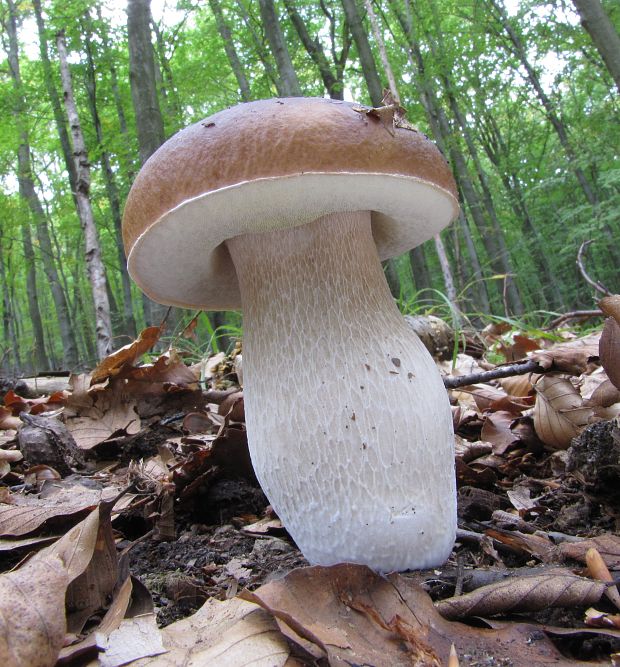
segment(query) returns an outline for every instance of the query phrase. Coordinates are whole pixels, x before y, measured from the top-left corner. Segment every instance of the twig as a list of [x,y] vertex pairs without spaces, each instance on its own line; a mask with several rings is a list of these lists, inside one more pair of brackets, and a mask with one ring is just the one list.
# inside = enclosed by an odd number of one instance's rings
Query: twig
[[551,330],[560,326],[570,319],[585,319],[593,317],[603,317],[603,311],[596,309],[598,310],[579,310],[568,312],[551,321],[545,330]]
[[598,291],[607,296],[611,296],[612,294],[603,284],[590,278],[585,269],[584,262],[584,258],[587,248],[592,242],[592,240],[588,240],[581,243],[578,253],[576,262],[582,276],[586,281],[589,284]]
[[495,379],[530,373],[542,373],[546,372],[536,361],[530,360],[526,360],[511,364],[503,365],[489,371],[484,371],[462,376],[447,376],[442,379],[447,390],[481,382],[486,382]]

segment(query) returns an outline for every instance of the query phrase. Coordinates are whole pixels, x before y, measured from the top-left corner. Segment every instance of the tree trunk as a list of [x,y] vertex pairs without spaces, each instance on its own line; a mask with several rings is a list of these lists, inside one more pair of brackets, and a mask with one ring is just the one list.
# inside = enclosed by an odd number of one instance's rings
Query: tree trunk
[[[164,127],[157,92],[154,52],[151,40],[151,23],[150,0],[128,0],[127,11],[128,20],[127,25],[129,57],[129,75],[132,101],[135,114],[140,161],[143,165],[165,140]],[[147,325],[160,325],[167,313],[167,308],[151,300],[144,294],[142,300],[145,318]]]
[[427,263],[425,254],[424,245],[420,245],[409,251],[409,256],[411,268],[415,286],[417,292],[432,289],[432,282]]
[[577,161],[577,157],[568,137],[568,132],[563,122],[557,114],[553,103],[543,89],[538,75],[529,61],[525,45],[513,27],[505,10],[500,0],[486,0],[495,11],[498,19],[513,46],[513,53],[517,56],[526,72],[527,77],[535,91],[545,111],[547,117],[554,128],[571,166],[577,180],[588,202],[593,206],[597,204],[597,197],[595,192]]
[[60,32],[57,36],[57,44],[65,104],[73,141],[73,150],[78,181],[78,186],[76,194],[78,215],[81,223],[85,242],[85,254],[87,269],[95,311],[95,321],[98,357],[103,360],[112,350],[112,327],[104,266],[102,261],[98,235],[90,202],[90,166],[73,93],[71,76],[68,65],[64,33]]
[[582,25],[588,33],[601,56],[620,93],[620,36],[605,10],[600,0],[572,0],[580,16]]
[[150,29],[151,23],[150,0],[128,0],[127,12],[128,18],[127,28],[128,34],[129,60],[129,74],[132,100],[136,118],[136,127],[138,138],[140,161],[143,165],[150,156],[165,140],[164,127],[158,98],[155,76],[155,62]]
[[16,330],[16,319],[11,300],[11,291],[8,281],[7,271],[2,250],[2,243],[4,230],[0,230],[0,291],[2,294],[2,308],[3,336],[6,347],[0,356],[0,369],[12,376],[16,377],[21,374],[20,346]]
[[[16,24],[16,10],[13,1],[9,0],[9,20],[7,26],[9,41],[9,62],[14,91],[14,114],[20,138],[20,145],[18,149],[18,180],[20,194],[28,206],[35,228],[41,251],[43,265],[51,292],[63,344],[63,363],[66,369],[74,369],[78,362],[77,349],[66,296],[62,288],[59,278],[45,214],[36,191],[31,166],[29,131],[26,125],[26,104],[23,94],[19,60]],[[31,245],[30,234],[27,235]]]
[[301,96],[301,89],[299,83],[277,15],[273,0],[259,0],[260,12],[265,33],[277,66],[280,82],[281,95],[285,96]]
[[357,7],[356,0],[341,0],[353,39],[356,45],[368,91],[372,104],[377,107],[382,105],[383,95],[383,87],[378,74],[374,58],[362,20]]
[[[342,100],[344,91],[343,74],[350,43],[349,41],[345,41],[340,57],[336,57],[334,50],[333,54],[335,59],[336,71],[334,73],[325,53],[320,40],[310,36],[305,23],[296,8],[294,0],[284,0],[286,10],[297,33],[308,54],[317,67],[326,90],[330,98]],[[333,23],[334,17],[329,17]]]
[[239,87],[240,96],[242,101],[246,102],[251,100],[251,93],[249,84],[242,65],[241,64],[230,30],[225,20],[219,0],[209,0],[209,5],[214,16],[217,28],[223,43],[224,49],[236,80]]
[[156,38],[158,61],[160,69],[163,73],[162,79],[161,92],[162,96],[167,107],[167,112],[166,117],[174,122],[176,129],[180,127],[183,121],[183,115],[180,102],[174,80],[172,71],[166,53],[166,46],[160,29],[156,22],[151,18],[151,25]]
[[48,360],[45,348],[45,340],[41,315],[39,305],[36,271],[35,256],[29,229],[27,225],[21,224],[21,231],[26,269],[26,280],[28,307],[33,333],[33,342],[34,346],[32,358],[33,368],[32,370],[38,373],[48,369]]
[[281,88],[280,80],[270,61],[268,52],[261,38],[254,27],[253,21],[248,12],[243,0],[237,0],[237,7],[247,30],[251,37],[254,48],[265,70],[265,73],[276,89],[278,96],[283,97],[285,95]]
[[[132,304],[131,281],[127,270],[122,238],[122,218],[119,194],[109,153],[104,148],[104,141],[101,123],[97,106],[97,98],[95,66],[90,45],[91,32],[89,27],[83,31],[86,33],[85,47],[87,58],[86,85],[90,109],[98,144],[103,175],[114,226],[117,255],[122,286],[123,298],[122,323],[121,332],[133,339],[137,334]],[[90,18],[87,13],[86,18],[90,24]]]

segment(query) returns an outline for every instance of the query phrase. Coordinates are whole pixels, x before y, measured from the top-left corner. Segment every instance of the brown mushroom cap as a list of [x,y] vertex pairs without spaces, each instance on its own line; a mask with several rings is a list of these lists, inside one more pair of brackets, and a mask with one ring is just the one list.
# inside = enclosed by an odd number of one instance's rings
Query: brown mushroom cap
[[317,98],[284,98],[245,103],[220,112],[177,133],[156,151],[143,167],[131,188],[124,213],[123,233],[129,271],[136,283],[153,299],[166,304],[213,309],[239,308],[241,303],[236,274],[224,241],[239,234],[299,226],[333,212],[371,209],[373,233],[381,259],[400,254],[424,242],[450,223],[458,213],[455,184],[447,163],[435,145],[418,131],[385,123],[353,103]]

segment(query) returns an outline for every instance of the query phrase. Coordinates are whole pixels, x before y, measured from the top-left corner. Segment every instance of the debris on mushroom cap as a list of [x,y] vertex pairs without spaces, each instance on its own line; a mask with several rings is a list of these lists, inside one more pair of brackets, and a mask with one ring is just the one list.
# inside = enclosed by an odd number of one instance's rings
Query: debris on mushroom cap
[[[170,139],[148,160],[132,187],[125,209],[123,231],[130,273],[139,286],[153,299],[168,304],[212,309],[239,308],[240,296],[235,271],[223,242],[236,235],[301,225],[333,212],[371,210],[374,237],[381,258],[393,257],[427,240],[448,224],[456,215],[458,207],[454,182],[449,167],[437,147],[422,134],[399,124],[387,129],[378,115],[359,113],[360,105],[321,98],[285,98],[245,103],[218,113],[182,131]],[[157,257],[165,256],[167,270],[163,271]]]

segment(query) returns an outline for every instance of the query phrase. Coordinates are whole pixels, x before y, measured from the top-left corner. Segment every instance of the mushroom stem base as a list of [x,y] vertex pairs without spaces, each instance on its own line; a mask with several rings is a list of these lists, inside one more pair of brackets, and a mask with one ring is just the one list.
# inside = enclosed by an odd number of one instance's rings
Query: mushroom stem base
[[456,527],[456,500],[452,422],[447,394],[432,358],[399,313],[387,286],[372,236],[370,211],[330,215],[291,230],[239,236],[226,242],[239,278],[244,312],[244,386],[246,419],[250,451],[256,474],[271,503],[309,562],[326,565],[347,561],[365,564],[381,572],[434,566],[444,561],[452,549]]

